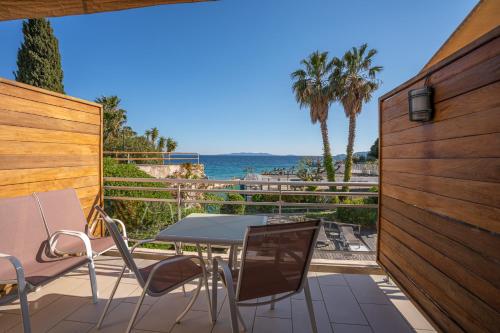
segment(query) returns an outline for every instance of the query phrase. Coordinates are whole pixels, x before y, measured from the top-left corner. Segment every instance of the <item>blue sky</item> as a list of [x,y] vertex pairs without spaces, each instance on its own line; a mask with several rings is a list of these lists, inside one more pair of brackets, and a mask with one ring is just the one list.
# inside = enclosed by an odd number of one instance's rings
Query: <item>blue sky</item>
[[[66,93],[92,101],[96,96],[116,94],[122,99],[123,108],[128,109],[129,123],[139,133],[156,125],[163,135],[173,137],[179,141],[179,150],[204,153],[263,152],[283,154],[320,155],[322,147],[319,126],[310,124],[308,110],[299,108],[291,91],[290,73],[299,67],[299,61],[315,50],[329,51],[331,55],[340,56],[349,48],[366,42],[380,52],[374,62],[385,67],[380,77],[384,84],[359,116],[355,151],[367,151],[377,136],[378,126],[377,98],[416,74],[476,4],[476,0],[363,1],[311,0],[223,0],[214,2],[153,7],[126,11],[50,19],[60,43]],[[21,21],[0,22],[0,76],[11,79],[16,68],[17,50],[22,40]],[[328,122],[334,154],[344,153],[347,139],[347,120],[341,107],[335,103],[331,108]]]

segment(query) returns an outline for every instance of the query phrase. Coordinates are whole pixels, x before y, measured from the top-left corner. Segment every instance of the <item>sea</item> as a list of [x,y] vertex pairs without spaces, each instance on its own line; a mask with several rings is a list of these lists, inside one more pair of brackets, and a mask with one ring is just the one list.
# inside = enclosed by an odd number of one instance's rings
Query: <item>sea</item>
[[200,155],[200,163],[205,165],[205,173],[209,179],[223,179],[223,180],[236,178],[241,179],[248,173],[261,173],[265,171],[271,171],[276,168],[279,169],[283,168],[288,169],[298,166],[300,160],[304,158],[310,158],[317,159],[319,156],[296,156],[287,155],[285,156],[271,155]]

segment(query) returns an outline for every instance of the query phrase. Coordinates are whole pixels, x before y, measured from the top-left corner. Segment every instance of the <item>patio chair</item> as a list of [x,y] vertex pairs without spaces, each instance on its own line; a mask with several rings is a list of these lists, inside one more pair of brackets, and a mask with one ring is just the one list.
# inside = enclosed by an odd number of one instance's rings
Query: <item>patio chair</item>
[[[97,287],[93,259],[91,255],[66,257],[56,256],[50,254],[48,243],[48,234],[38,205],[33,195],[20,197],[0,199],[0,247],[0,284],[17,284],[17,296],[19,296],[24,332],[31,332],[27,293],[42,285],[86,264],[88,265],[91,286],[94,304],[97,302]],[[72,235],[80,242],[87,253],[91,253],[89,240],[87,235]]]
[[137,266],[132,256],[135,249],[139,246],[146,243],[155,241],[152,239],[144,240],[135,244],[130,250],[121,235],[115,221],[100,207],[96,206],[96,210],[100,213],[104,220],[108,230],[115,243],[119,253],[124,261],[124,265],[118,277],[114,287],[97,324],[98,330],[101,327],[124,272],[128,268],[134,275],[142,289],[142,291],[128,325],[126,332],[131,331],[145,296],[159,297],[193,280],[198,279],[198,285],[187,305],[183,312],[177,317],[176,321],[178,324],[189,311],[194,304],[200,292],[202,284],[204,284],[208,300],[210,321],[212,320],[211,307],[206,268],[203,259],[197,256],[177,255],[157,262],[148,266],[141,268]]
[[349,248],[349,246],[356,246],[360,248],[362,244],[360,240],[355,236],[353,227],[349,225],[339,225],[339,230],[341,239],[343,242],[345,247]]
[[331,243],[331,242],[328,238],[323,224],[321,226],[316,243],[316,248],[321,248],[329,246]]
[[[37,200],[48,231],[50,235],[50,248],[53,254],[76,254],[83,253],[85,249],[80,241],[71,235],[77,233],[89,236],[93,257],[97,256],[113,248],[115,244],[111,236],[97,237],[93,236],[97,223],[97,218],[92,224],[88,224],[81,206],[80,201],[75,190],[71,188],[45,192],[35,192],[34,195]],[[116,220],[121,228],[123,236],[126,240],[126,229],[123,222]]]
[[[251,226],[247,230],[243,247],[240,269],[233,269],[224,261],[220,258],[213,259],[213,269],[214,273],[212,291],[212,313],[214,313],[217,299],[217,287],[218,275],[220,275],[227,292],[233,333],[239,332],[238,318],[246,332],[246,328],[237,306],[257,306],[270,304],[274,310],[274,303],[304,291],[312,329],[316,333],[317,329],[310,290],[308,285],[307,274],[318,234],[321,228],[321,220],[303,222],[255,226]],[[270,296],[271,300],[263,301],[257,299]],[[217,268],[221,266],[221,273]]]

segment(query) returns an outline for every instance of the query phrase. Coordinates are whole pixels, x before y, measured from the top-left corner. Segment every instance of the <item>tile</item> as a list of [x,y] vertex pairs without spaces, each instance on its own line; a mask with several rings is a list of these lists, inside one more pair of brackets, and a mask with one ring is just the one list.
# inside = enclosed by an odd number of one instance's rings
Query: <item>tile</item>
[[93,324],[77,322],[73,321],[62,321],[58,323],[58,324],[48,331],[48,333],[65,333],[69,332],[74,333],[84,333],[88,332],[92,329],[94,325]]
[[8,330],[8,329],[21,323],[22,319],[21,315],[20,314],[16,314],[4,312],[0,312],[0,332],[4,332]]
[[289,333],[293,331],[292,325],[292,321],[289,319],[276,318],[260,317],[255,317],[254,327],[253,332],[264,333]]
[[175,323],[176,318],[180,315],[187,305],[190,297],[185,297],[182,292],[177,290],[159,298],[158,302],[153,305],[136,324],[136,329],[149,330],[163,332],[169,332]]
[[[311,296],[312,300],[322,300],[323,298],[319,285],[318,279],[315,277],[308,277],[308,281],[311,293]],[[304,293],[302,290],[300,293],[292,296],[292,299],[304,299]]]
[[[56,280],[42,287],[35,291],[28,293],[29,312],[32,315],[43,309],[65,295],[70,295],[75,290],[85,285],[89,284],[88,280],[82,280],[71,279],[63,277]],[[20,304],[18,299],[10,304],[0,307],[1,310],[6,312],[20,314]]]
[[[106,317],[100,329],[98,331],[95,327],[91,332],[96,333],[109,333],[124,332],[128,325],[134,310],[135,305],[130,303],[121,303],[111,311],[109,313]],[[149,305],[142,305],[136,320],[135,325],[149,309]]]
[[[270,305],[266,305],[258,306],[256,312],[256,316],[264,317],[277,318],[283,318],[290,319],[292,314],[291,309],[291,298],[287,298],[275,303],[275,307],[272,311],[270,308]],[[260,298],[258,302],[270,300],[270,297],[262,298]]]
[[432,326],[427,320],[418,310],[411,302],[410,300],[392,299],[391,301],[396,308],[400,313],[408,322],[414,329],[419,330],[436,331]]
[[[202,286],[200,292],[196,301],[194,305],[193,306],[193,310],[200,311],[209,311],[208,299],[207,296],[206,291],[204,286]],[[222,306],[224,299],[226,296],[226,292],[225,287],[224,289],[220,283],[219,284],[217,291],[217,312],[219,312]],[[212,297],[211,295],[212,291],[211,289],[211,285],[209,286],[210,292],[210,298]],[[195,290],[191,290],[193,291],[190,291],[188,297],[190,297],[192,292]]]
[[[292,317],[293,331],[298,332],[305,333],[312,332],[309,315],[307,307],[305,300],[292,299]],[[327,312],[323,301],[313,301],[313,305],[317,328],[319,333],[331,333],[332,330]]]
[[[35,314],[30,316],[33,333],[40,332],[46,332],[61,321],[68,315],[89,301],[88,299],[71,296],[63,296],[48,306],[39,311]],[[7,332],[21,332],[23,331],[21,323],[10,330]]]
[[200,333],[205,332],[210,332],[212,328],[212,324],[211,324],[208,312],[204,311],[195,311],[191,310],[185,317],[182,322],[178,324],[174,324],[172,328],[171,333],[191,333],[196,332]]
[[[212,333],[224,333],[231,332],[231,321],[230,316],[229,305],[226,298],[224,302],[221,310],[218,315],[217,320],[213,328]],[[241,307],[240,305],[239,310],[245,323],[248,332],[252,332],[255,316],[256,311],[256,307]],[[239,325],[240,331],[243,329],[239,323]]]
[[[93,304],[92,302],[88,302],[70,314],[65,318],[66,320],[82,322],[82,323],[97,324],[98,321],[104,309],[105,305],[107,301],[106,299],[99,299],[97,304]],[[110,306],[108,310],[108,315],[115,308],[119,305],[119,302],[113,301]]]
[[316,273],[317,275],[318,281],[320,285],[332,285],[347,286],[347,283],[342,274],[334,273],[323,273],[318,272]]
[[375,281],[368,275],[348,274],[344,274],[344,277],[351,289],[359,304],[360,303],[386,304],[391,304],[386,296],[378,287]]
[[351,324],[366,325],[368,324],[355,297],[348,286],[328,285],[321,285],[324,300],[331,322],[338,323]]
[[392,305],[365,304],[361,304],[361,307],[366,316],[368,320],[370,325],[375,333],[390,332],[399,333],[414,332],[410,326],[401,315],[396,308]]
[[359,325],[341,324],[338,324],[332,323],[333,332],[336,333],[372,333],[372,331],[370,327],[369,326]]

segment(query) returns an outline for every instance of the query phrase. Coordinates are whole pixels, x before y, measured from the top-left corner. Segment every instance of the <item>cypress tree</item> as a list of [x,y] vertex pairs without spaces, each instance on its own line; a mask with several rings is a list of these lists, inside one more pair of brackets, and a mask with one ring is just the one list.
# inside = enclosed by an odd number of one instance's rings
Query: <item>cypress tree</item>
[[23,29],[24,40],[18,51],[17,62],[18,69],[14,74],[16,80],[27,84],[61,93],[64,93],[63,78],[63,71],[61,65],[61,59],[59,51],[58,41],[48,20],[43,17],[38,19],[30,19],[23,22]]

